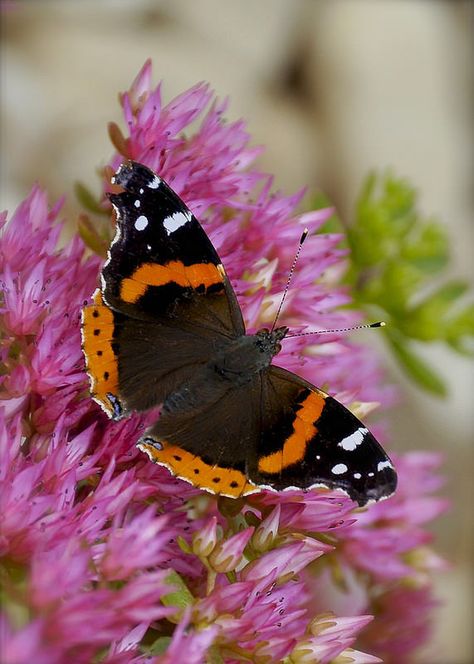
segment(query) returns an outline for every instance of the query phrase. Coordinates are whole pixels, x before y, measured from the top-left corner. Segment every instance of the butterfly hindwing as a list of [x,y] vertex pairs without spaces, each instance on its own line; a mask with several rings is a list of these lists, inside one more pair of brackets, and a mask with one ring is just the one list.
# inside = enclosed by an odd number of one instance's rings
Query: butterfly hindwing
[[[176,475],[209,492],[235,497],[263,490],[308,489],[314,487],[341,489],[360,505],[392,494],[396,485],[396,475],[390,460],[373,436],[350,411],[334,399],[289,371],[273,366],[257,375],[255,379],[243,386],[224,389],[213,384],[211,375],[206,386],[207,393],[197,396],[194,404],[192,395],[185,403],[176,402],[177,413],[165,407],[159,420],[150,429],[138,446],[155,462],[165,466]],[[200,407],[200,399],[208,405]]]
[[378,500],[393,493],[396,486],[396,474],[389,458],[371,433],[350,411],[332,397],[321,391],[295,374],[272,365],[267,371],[262,373],[262,427],[257,454],[257,465],[250,472],[249,477],[256,484],[278,490],[322,486],[331,489],[340,488],[361,505],[371,500]]
[[259,431],[260,376],[256,376],[253,380],[239,387],[226,385],[210,373],[205,378],[201,376],[198,381],[200,389],[191,383],[179,393],[171,398],[170,402],[164,404],[160,418],[149,430],[139,444],[140,449],[148,454],[152,461],[165,466],[177,476],[208,492],[236,498],[261,490],[248,479],[248,461],[253,452]]

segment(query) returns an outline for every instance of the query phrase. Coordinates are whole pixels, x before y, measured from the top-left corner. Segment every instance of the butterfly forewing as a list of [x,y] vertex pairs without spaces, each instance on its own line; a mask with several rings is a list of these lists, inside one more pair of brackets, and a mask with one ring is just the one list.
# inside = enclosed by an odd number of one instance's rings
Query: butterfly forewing
[[[111,307],[133,318],[153,321],[165,318],[168,322],[172,319],[178,323],[186,321],[188,309],[194,311],[198,301],[201,324],[210,324],[205,319],[209,319],[219,332],[235,335],[244,333],[242,318],[233,290],[218,255],[200,224],[184,203],[164,181],[143,165],[128,161],[120,167],[113,182],[124,189],[121,193],[108,195],[116,211],[116,235],[109,251],[109,257],[102,271],[102,287],[104,300]],[[198,324],[197,316],[190,313],[194,323]]]
[[110,194],[116,213],[116,234],[102,273],[102,289],[94,294],[94,303],[84,308],[82,326],[83,347],[93,396],[109,416],[117,419],[129,410],[146,410],[160,403],[213,355],[227,340],[244,333],[244,326],[235,295],[217,254],[202,227],[186,206],[167,184],[146,167],[134,162],[126,162],[117,173],[113,181],[123,189],[119,194]]

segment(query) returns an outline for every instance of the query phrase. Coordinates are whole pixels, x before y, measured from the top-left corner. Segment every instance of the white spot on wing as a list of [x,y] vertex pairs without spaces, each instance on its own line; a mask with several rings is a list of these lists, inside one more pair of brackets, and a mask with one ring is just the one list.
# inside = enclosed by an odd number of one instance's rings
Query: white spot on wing
[[364,438],[368,431],[365,427],[361,427],[339,442],[338,445],[347,451],[353,451],[363,442]]
[[393,468],[393,467],[390,461],[386,460],[387,461],[382,461],[378,463],[377,467],[377,471],[381,471],[385,468]]
[[140,206],[140,200],[136,199],[134,203],[135,207],[139,208]]
[[169,235],[190,221],[191,221],[192,215],[190,211],[182,212],[181,211],[169,216],[164,220],[163,224],[168,234]]
[[157,176],[155,175],[152,181],[148,183],[148,185],[147,186],[152,189],[157,189],[161,183],[161,179]]
[[142,188],[140,188],[139,193],[142,194],[144,193],[144,189]]
[[361,474],[362,473],[357,472],[353,474],[353,477],[356,479],[360,479],[362,477]]
[[348,468],[345,464],[341,463],[336,465],[332,468],[331,472],[336,475],[345,474],[343,473],[347,472]]
[[140,231],[144,230],[147,226],[148,224],[148,220],[146,216],[142,215],[141,214],[136,220],[134,225],[137,230]]

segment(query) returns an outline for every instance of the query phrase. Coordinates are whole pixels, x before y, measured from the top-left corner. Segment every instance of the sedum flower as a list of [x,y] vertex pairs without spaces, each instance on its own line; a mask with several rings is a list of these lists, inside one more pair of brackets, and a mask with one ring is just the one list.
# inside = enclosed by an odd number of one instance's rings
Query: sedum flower
[[[446,503],[433,495],[440,484],[435,472],[440,459],[424,452],[397,458],[401,486],[396,496],[360,511],[347,496],[331,491],[264,493],[229,502],[204,494],[152,464],[134,446],[153,414],[136,416],[111,423],[89,396],[80,340],[80,310],[96,286],[102,259],[88,253],[79,237],[59,245],[61,201],[49,206],[46,193],[35,185],[12,216],[1,215],[0,267],[3,293],[2,308],[0,407],[0,563],[3,584],[2,655],[6,664],[86,664],[197,663],[208,661],[303,662],[368,663],[380,660],[353,648],[359,645],[394,662],[409,658],[428,635],[432,601],[429,578],[444,564],[431,550],[425,524],[445,509]],[[208,86],[200,83],[165,105],[159,87],[151,88],[151,64],[147,62],[127,92],[120,96],[128,134],[111,124],[110,134],[117,151],[104,171],[104,190],[109,186],[109,175],[128,156],[158,171],[188,203],[203,223],[222,258],[238,294],[249,331],[273,321],[301,231],[306,225],[311,229],[282,316],[294,330],[346,327],[361,320],[360,313],[339,307],[350,302],[350,294],[334,279],[345,263],[339,235],[318,232],[331,211],[298,212],[303,192],[290,195],[272,191],[272,179],[252,164],[262,149],[252,147],[243,121],[225,122],[227,102],[216,99]],[[278,361],[363,411],[391,404],[394,391],[385,385],[373,353],[336,333],[320,338],[299,337],[286,341]],[[325,614],[335,593],[347,599],[335,616]],[[416,613],[416,628],[403,640],[399,635]],[[92,235],[100,222],[88,220]],[[350,589],[357,586],[357,604]]]
[[[422,526],[444,512],[448,506],[448,501],[432,495],[432,491],[439,488],[441,481],[434,473],[441,463],[440,454],[412,452],[394,460],[401,471],[401,481],[396,494],[390,499],[374,505],[368,510],[359,514],[356,525],[342,534],[342,552],[351,565],[373,576],[374,580],[387,582],[417,577],[423,574],[423,569],[426,568],[428,578],[432,571],[446,568],[444,561],[429,554],[426,545],[432,540],[432,535]],[[378,536],[373,537],[374,531]]]
[[314,661],[323,664],[328,664],[332,662],[339,664],[355,662],[370,664],[383,661],[378,658],[347,648],[354,641],[356,634],[369,623],[373,620],[373,616],[360,616],[348,618],[338,618],[329,614],[315,618],[309,626],[310,637],[300,642],[294,649],[289,658],[290,662],[297,664],[309,664]]
[[267,577],[271,573],[275,573],[277,579],[280,580],[292,578],[313,561],[332,548],[308,538],[303,541],[296,541],[276,548],[248,564],[242,571],[242,578],[246,580],[259,580]]
[[235,570],[241,563],[243,559],[243,553],[246,546],[254,531],[254,527],[250,527],[217,544],[209,557],[209,563],[216,572],[226,573]]
[[390,664],[413,660],[413,655],[422,643],[428,643],[433,631],[433,627],[430,616],[439,603],[433,596],[432,590],[426,583],[420,587],[412,587],[408,584],[396,586],[383,592],[377,596],[374,602],[374,607],[379,613],[377,624],[373,623],[369,626],[362,636],[361,645],[376,650],[385,663]]
[[197,556],[205,558],[209,556],[215,548],[217,543],[217,520],[216,516],[212,516],[207,522],[201,530],[195,532],[192,541],[192,550]]
[[275,540],[278,533],[281,512],[281,508],[278,503],[273,510],[266,518],[262,520],[255,533],[252,540],[252,543],[255,549],[259,551],[265,551],[269,549]]
[[210,626],[203,630],[191,632],[186,632],[191,611],[187,611],[184,615],[182,620],[177,626],[165,654],[155,660],[157,664],[176,664],[182,662],[188,664],[200,664],[205,661],[206,656],[218,633],[218,626]]

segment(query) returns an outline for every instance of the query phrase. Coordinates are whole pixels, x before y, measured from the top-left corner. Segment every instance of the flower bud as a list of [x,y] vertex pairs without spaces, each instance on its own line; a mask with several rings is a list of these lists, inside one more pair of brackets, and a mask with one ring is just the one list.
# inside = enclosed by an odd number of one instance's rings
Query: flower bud
[[253,537],[252,542],[255,549],[262,552],[269,549],[277,536],[281,509],[279,503],[274,509],[259,525]]
[[242,560],[243,551],[254,531],[254,527],[250,527],[232,536],[230,539],[219,542],[213,551],[209,558],[209,562],[215,571],[222,573],[226,573],[235,570]]
[[214,549],[217,543],[217,520],[215,516],[212,516],[204,527],[200,530],[194,533],[192,540],[192,551],[198,556],[204,558],[209,556]]

